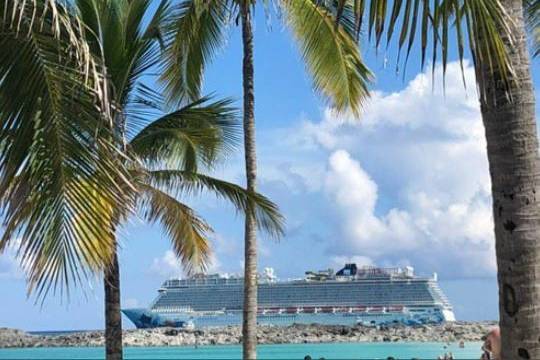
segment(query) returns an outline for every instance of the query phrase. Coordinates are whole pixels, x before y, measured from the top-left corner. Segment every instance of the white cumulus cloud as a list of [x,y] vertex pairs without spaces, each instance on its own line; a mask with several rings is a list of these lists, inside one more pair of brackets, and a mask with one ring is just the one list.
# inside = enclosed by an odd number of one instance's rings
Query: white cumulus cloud
[[0,256],[0,279],[20,279],[24,278],[24,272],[20,265],[16,254],[16,250],[20,245],[20,240],[16,239]]
[[[382,218],[375,215],[375,208],[378,197],[378,186],[361,167],[359,163],[351,158],[350,154],[344,150],[339,150],[332,153],[329,159],[329,169],[326,175],[325,190],[331,202],[341,221],[340,233],[344,235],[335,239],[343,242],[338,247],[346,244],[357,251],[361,250],[370,257],[383,255],[390,249],[398,250],[410,247],[409,241],[415,243],[411,237],[410,222],[407,213],[394,209]],[[389,240],[381,243],[385,239]]]
[[416,197],[411,197],[403,208],[392,208],[385,212],[377,214],[378,186],[355,159],[346,150],[339,150],[330,154],[329,167],[326,177],[325,188],[331,210],[337,213],[338,221],[337,235],[329,246],[330,252],[338,254],[334,259],[357,258],[359,263],[370,265],[374,263],[390,265],[399,264],[419,264],[425,269],[460,275],[487,275],[495,270],[493,247],[493,231],[489,193],[479,193],[464,202],[459,201],[446,203],[425,193],[418,193]]
[[[276,267],[280,273],[297,274],[307,268],[334,266],[354,260],[367,265],[411,265],[424,273],[436,271],[446,278],[488,276],[495,275],[494,239],[491,210],[490,183],[484,134],[475,88],[474,68],[465,62],[466,89],[464,88],[459,63],[448,63],[445,91],[442,86],[440,65],[436,70],[436,83],[432,83],[431,69],[420,73],[398,90],[391,92],[375,91],[359,119],[327,109],[322,110],[320,119],[302,117],[289,126],[262,132],[258,143],[260,190],[279,205],[287,219],[288,229],[285,239],[279,243],[265,242],[262,251],[261,264]],[[237,268],[242,252],[242,235],[240,230],[237,236],[226,235],[234,245],[227,252],[220,250],[218,241],[216,255],[223,265],[223,269]],[[243,179],[243,169],[238,164],[230,178]]]
[[183,273],[183,269],[180,260],[176,256],[173,251],[167,250],[162,256],[158,258],[154,258],[150,269],[152,273],[154,273],[163,277],[180,277]]
[[[173,251],[167,250],[161,257],[153,259],[152,264],[149,271],[164,278],[177,278],[185,276],[185,273],[180,260]],[[212,254],[207,270],[208,273],[212,273],[220,271],[221,264],[217,257]]]
[[[302,169],[306,153],[317,154],[322,164],[318,167],[323,171],[309,171],[301,174],[305,180],[305,189],[319,192],[325,200],[322,208],[310,208],[305,211],[325,213],[328,219],[327,224],[335,235],[325,239],[329,256],[333,259],[361,258],[366,264],[375,263],[380,265],[411,264],[425,271],[436,271],[451,276],[482,276],[495,274],[494,244],[488,168],[484,135],[475,88],[474,69],[465,63],[465,76],[468,88],[464,88],[459,63],[451,63],[448,67],[444,92],[439,78],[433,87],[431,71],[420,73],[401,90],[390,93],[376,91],[361,117],[357,119],[325,109],[321,121],[303,120],[299,129],[288,131],[287,153],[296,169]],[[291,175],[283,172],[283,178]]]

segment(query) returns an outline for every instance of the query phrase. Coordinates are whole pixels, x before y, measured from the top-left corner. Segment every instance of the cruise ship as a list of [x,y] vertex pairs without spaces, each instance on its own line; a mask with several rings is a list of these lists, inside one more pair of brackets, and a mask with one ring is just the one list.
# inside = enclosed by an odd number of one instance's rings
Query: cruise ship
[[[336,273],[331,269],[320,271],[307,271],[304,278],[284,281],[277,280],[272,268],[267,268],[258,278],[258,324],[289,325],[295,323],[312,324],[357,325],[372,326],[398,324],[414,325],[455,321],[452,307],[437,284],[437,275],[421,277],[415,275],[412,267],[394,268],[358,267],[354,264],[347,264]],[[157,297],[147,309],[123,309],[123,313],[139,328],[146,328],[166,326],[199,328],[215,326],[240,325],[242,321],[243,289],[243,278],[239,276],[197,274],[185,279],[172,279],[164,282]]]

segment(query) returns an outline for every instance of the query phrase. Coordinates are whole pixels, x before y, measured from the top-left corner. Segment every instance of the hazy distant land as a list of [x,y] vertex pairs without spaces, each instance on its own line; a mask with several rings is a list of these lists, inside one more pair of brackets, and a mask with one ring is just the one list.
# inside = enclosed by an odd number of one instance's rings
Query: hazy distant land
[[[402,342],[406,341],[423,342],[460,342],[479,341],[497,323],[493,322],[457,322],[437,325],[379,327],[378,328],[358,326],[310,325],[301,325],[297,324],[285,327],[271,326],[259,326],[258,331],[259,343],[264,344],[354,342]],[[237,325],[228,327],[187,330],[171,328],[138,329],[124,331],[124,346],[156,346],[213,345],[236,344],[241,343],[241,329]],[[32,335],[21,330],[5,328],[0,328],[0,348],[29,347],[71,347],[104,346],[103,331],[91,331],[52,336]]]

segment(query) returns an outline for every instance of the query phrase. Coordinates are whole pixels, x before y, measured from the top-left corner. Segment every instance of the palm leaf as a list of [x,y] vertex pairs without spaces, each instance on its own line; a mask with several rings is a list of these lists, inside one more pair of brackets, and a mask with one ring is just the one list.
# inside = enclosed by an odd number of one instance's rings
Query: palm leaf
[[[63,291],[73,282],[79,282],[89,274],[88,270],[102,269],[107,266],[113,246],[110,202],[119,202],[127,207],[131,193],[126,170],[117,162],[116,141],[110,129],[110,117],[103,105],[107,98],[103,78],[88,75],[100,73],[95,62],[83,60],[87,56],[82,29],[66,9],[55,3],[6,1],[0,3],[1,24],[0,47],[13,50],[0,53],[0,180],[0,202],[4,217],[5,230],[0,242],[0,250],[6,249],[15,237],[20,237],[19,255],[24,268],[28,270],[29,292],[36,291],[38,296],[45,296],[51,289]],[[17,13],[18,21],[16,27],[5,13]],[[98,192],[106,201],[92,200]]]
[[[112,95],[116,108],[123,109],[133,100],[131,95],[138,85],[142,77],[148,70],[157,65],[160,59],[159,39],[161,38],[161,27],[166,14],[169,10],[169,4],[167,0],[163,0],[152,14],[150,10],[150,0],[129,1],[125,0],[76,0],[76,8],[81,20],[94,36],[89,39],[90,46],[94,54],[103,54],[103,61],[106,66],[108,74],[111,80]],[[124,126],[123,121],[119,121],[119,126]]]
[[[352,110],[355,114],[359,113],[362,103],[368,96],[368,86],[372,74],[363,62],[357,45],[351,33],[342,26],[336,26],[336,21],[329,9],[323,6],[324,2],[309,0],[281,0],[280,4],[284,10],[286,21],[292,30],[299,44],[302,54],[313,79],[314,88],[328,98],[338,110]],[[338,13],[342,23],[348,18],[344,16],[343,8]],[[348,27],[350,29],[353,23],[350,23]]]
[[148,174],[150,184],[155,187],[171,192],[175,193],[175,196],[188,195],[196,195],[200,194],[204,191],[208,191],[212,192],[218,196],[229,201],[240,211],[246,212],[248,208],[253,207],[256,219],[259,229],[266,231],[270,235],[277,238],[283,234],[284,219],[280,213],[278,207],[268,199],[262,195],[250,192],[235,184],[204,175],[186,171],[174,170],[161,170],[157,171],[150,171]]
[[194,100],[200,98],[200,93],[204,68],[211,60],[215,53],[223,44],[226,29],[230,16],[230,10],[227,6],[227,0],[182,0],[173,10],[169,19],[164,27],[165,49],[161,80],[165,85],[165,89],[168,99],[176,103],[186,100]]
[[[232,100],[226,99],[211,101],[211,97],[204,97],[177,110],[164,115],[151,123],[138,132],[130,142],[130,147],[137,156],[153,166],[163,164],[192,171],[196,170],[198,162],[202,162],[205,166],[212,166],[219,157],[232,151],[236,146],[239,140],[239,125],[237,121],[237,111],[232,106]],[[159,109],[160,104],[146,102],[145,105],[156,105]]]
[[[386,0],[357,1],[353,0],[348,0],[349,7],[353,8],[357,26],[361,25],[364,17],[369,16],[368,29],[369,34],[374,34],[377,46],[386,31],[386,41],[388,45],[397,36],[398,60],[400,66],[400,53],[405,49],[406,55],[403,68],[406,68],[407,60],[418,38],[421,38],[420,51],[423,66],[425,62],[430,40],[432,44],[432,64],[434,70],[439,55],[445,71],[448,60],[452,28],[454,28],[458,51],[458,55],[461,62],[464,58],[465,33],[468,33],[468,44],[474,61],[483,63],[505,80],[512,71],[503,40],[504,35],[511,37],[509,28],[505,22],[505,12],[498,0],[395,0],[392,5],[391,15],[387,17]],[[356,31],[360,31],[359,26]]]
[[209,225],[196,214],[192,209],[178,201],[173,197],[155,188],[145,185],[141,185],[141,189],[140,206],[146,220],[150,222],[159,222],[163,227],[167,236],[171,239],[176,255],[180,258],[185,269],[189,273],[199,270],[204,270],[208,264],[211,253],[207,236],[212,230]]

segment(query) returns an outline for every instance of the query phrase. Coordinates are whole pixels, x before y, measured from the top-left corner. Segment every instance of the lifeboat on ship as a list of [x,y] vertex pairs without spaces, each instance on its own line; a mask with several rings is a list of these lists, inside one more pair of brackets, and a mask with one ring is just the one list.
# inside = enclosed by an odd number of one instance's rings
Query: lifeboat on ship
[[368,312],[371,314],[380,314],[385,313],[385,308],[381,306],[373,306],[368,309]]
[[361,312],[359,313],[366,312],[367,308],[368,307],[362,306],[355,306],[357,307],[353,307],[351,311],[355,313]]

